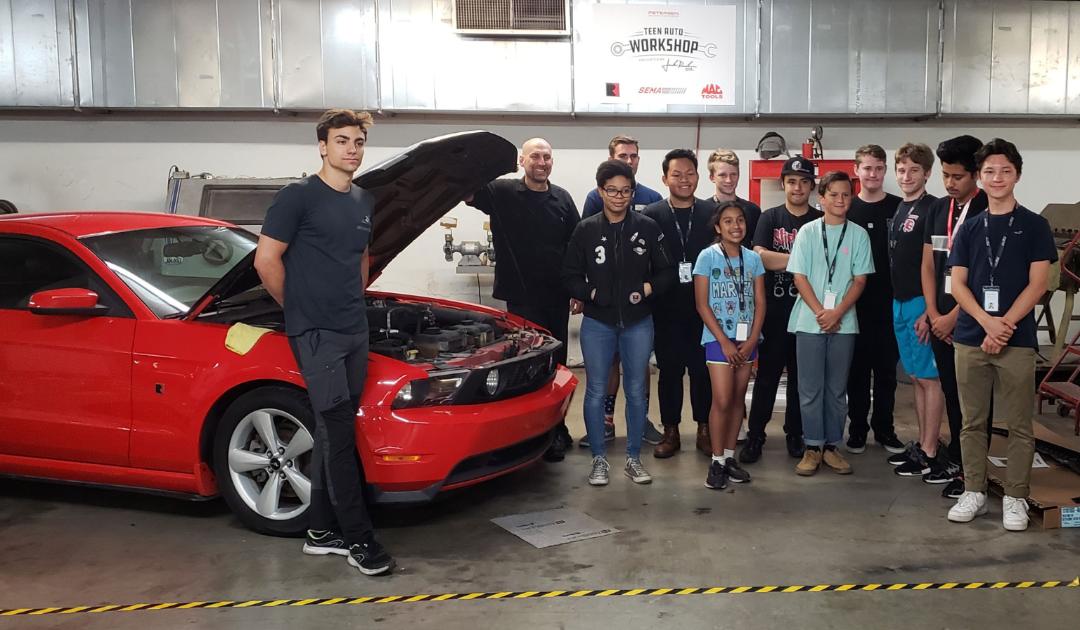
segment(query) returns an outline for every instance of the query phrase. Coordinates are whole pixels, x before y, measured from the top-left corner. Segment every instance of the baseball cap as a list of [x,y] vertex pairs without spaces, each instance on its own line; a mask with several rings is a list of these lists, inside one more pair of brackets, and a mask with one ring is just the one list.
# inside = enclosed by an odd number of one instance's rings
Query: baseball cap
[[781,178],[791,175],[799,175],[807,178],[813,181],[816,177],[816,171],[814,162],[807,158],[800,156],[786,159],[781,171]]

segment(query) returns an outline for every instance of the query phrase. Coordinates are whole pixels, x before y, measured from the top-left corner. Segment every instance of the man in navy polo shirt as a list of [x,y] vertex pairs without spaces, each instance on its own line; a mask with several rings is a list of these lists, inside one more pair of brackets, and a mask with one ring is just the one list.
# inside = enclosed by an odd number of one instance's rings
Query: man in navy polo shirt
[[[633,172],[636,176],[640,164],[639,143],[637,139],[627,135],[617,135],[608,143],[609,159],[619,160],[630,165]],[[634,191],[631,209],[641,212],[647,205],[663,200],[662,194],[637,181]],[[592,188],[588,193],[583,207],[582,218],[586,218],[603,211],[603,203],[596,189]]]
[[949,257],[953,294],[961,309],[953,335],[958,389],[963,413],[961,440],[965,491],[947,514],[951,522],[968,522],[987,512],[987,436],[986,432],[991,396],[997,396],[997,415],[1008,423],[1007,479],[1003,501],[1003,527],[1010,531],[1026,530],[1030,473],[1034,453],[1033,416],[1035,389],[1035,356],[1038,344],[1033,309],[1046,291],[1050,264],[1058,260],[1050,226],[1044,218],[1018,204],[1013,191],[1021,175],[1022,159],[1015,145],[1002,139],[993,139],[975,153],[980,181],[990,203],[980,219],[964,222],[956,236]]

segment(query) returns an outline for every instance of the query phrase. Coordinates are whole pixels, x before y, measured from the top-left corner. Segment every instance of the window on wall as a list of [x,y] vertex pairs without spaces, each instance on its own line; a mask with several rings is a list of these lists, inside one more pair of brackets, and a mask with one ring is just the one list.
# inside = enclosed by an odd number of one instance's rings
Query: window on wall
[[454,20],[456,32],[466,34],[563,35],[569,34],[569,0],[455,0],[455,11]]

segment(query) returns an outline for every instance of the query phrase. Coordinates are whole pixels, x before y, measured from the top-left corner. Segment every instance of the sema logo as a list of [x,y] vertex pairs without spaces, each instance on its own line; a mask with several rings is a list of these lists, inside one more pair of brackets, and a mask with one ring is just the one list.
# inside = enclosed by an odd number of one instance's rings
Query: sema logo
[[705,99],[712,99],[721,100],[725,97],[722,88],[718,85],[714,83],[711,83],[704,86],[701,91],[701,97]]
[[670,95],[680,95],[685,94],[687,88],[673,87],[641,86],[638,90],[638,94]]

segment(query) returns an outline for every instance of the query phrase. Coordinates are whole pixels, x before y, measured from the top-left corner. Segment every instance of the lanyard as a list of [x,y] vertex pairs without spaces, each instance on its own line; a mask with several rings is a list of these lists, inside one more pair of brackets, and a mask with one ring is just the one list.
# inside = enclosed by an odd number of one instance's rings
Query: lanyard
[[831,262],[829,260],[829,252],[827,240],[827,225],[822,221],[821,233],[828,273],[828,288],[832,289],[832,283],[841,246],[845,237],[848,224],[848,221],[845,219],[838,243]]
[[990,286],[996,286],[994,280],[994,275],[1004,251],[1008,236],[1014,221],[1016,208],[1015,207],[1010,216],[1008,224],[1002,236],[1000,247],[996,255],[993,252],[989,235],[989,223],[988,221],[989,209],[983,215],[984,237],[987,250],[988,260],[990,267],[990,272],[989,276],[990,282]]
[[723,247],[723,245],[718,243],[717,246],[724,259],[727,268],[730,274],[737,291],[739,303],[740,311],[744,313],[746,309],[744,289],[745,285],[743,251],[743,249],[740,245],[739,252],[739,262],[738,275],[731,264],[730,259]]
[[696,206],[696,199],[689,209],[690,213],[688,223],[687,234],[684,235],[675,210],[671,203],[670,198],[667,201],[672,212],[673,218],[679,237],[682,248],[682,262],[687,262],[686,251],[686,244],[688,236],[692,231],[692,225],[694,210]]
[[[953,227],[953,217],[955,210],[955,199],[950,199],[950,205],[947,223],[947,249],[951,252],[954,234]],[[967,213],[974,198],[973,196],[968,202],[962,205],[960,214],[956,220],[956,225],[959,226],[964,222]]]
[[[912,202],[903,220],[905,222],[913,213],[925,197],[927,193],[925,192],[917,199]],[[899,215],[898,214],[893,217],[891,229],[892,233],[896,231],[896,227],[895,223],[896,219]],[[895,245],[895,239],[889,238]],[[900,203],[907,203],[903,201]]]

